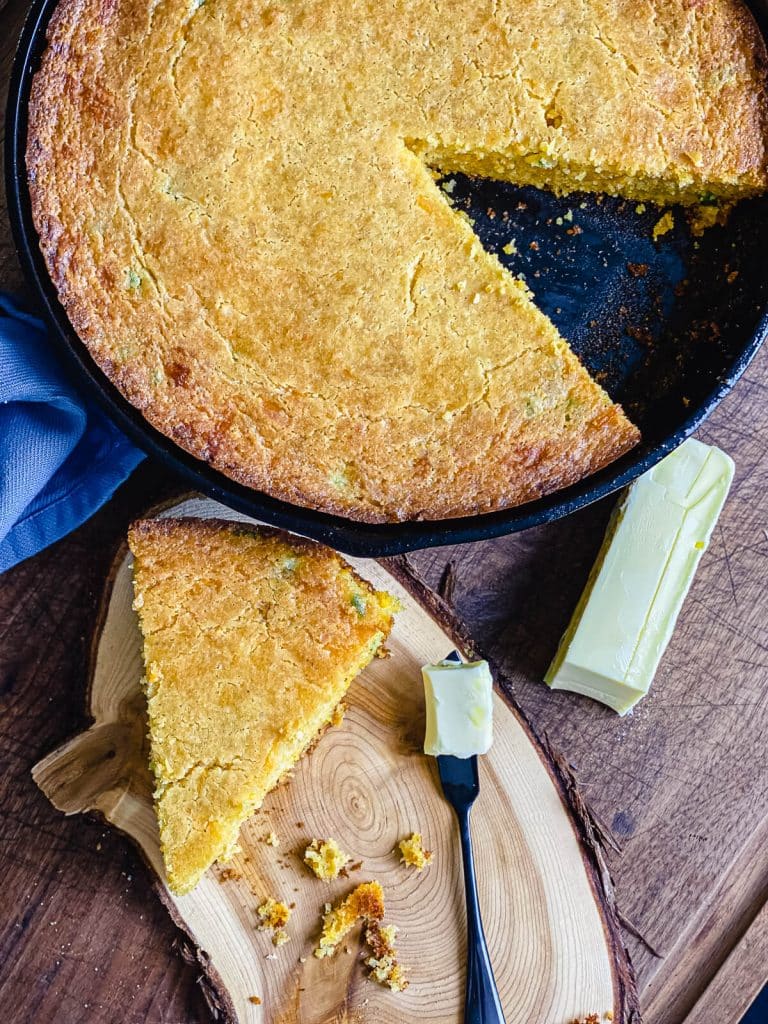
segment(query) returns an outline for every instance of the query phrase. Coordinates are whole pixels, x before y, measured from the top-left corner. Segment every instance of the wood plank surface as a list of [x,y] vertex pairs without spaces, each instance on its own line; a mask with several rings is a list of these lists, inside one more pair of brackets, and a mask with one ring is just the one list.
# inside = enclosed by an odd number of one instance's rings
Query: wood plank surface
[[727,1006],[733,1014],[745,1013],[759,990],[753,982],[765,968],[765,950],[768,939],[768,905],[764,904],[750,927],[730,953],[717,973],[695,1004],[691,1012],[685,1019],[685,1024],[707,1024],[718,1019],[721,1006]]
[[[768,760],[765,755],[768,708],[768,349],[763,349],[737,388],[697,435],[726,449],[737,462],[735,486],[649,697],[627,720],[576,696],[551,692],[539,682],[597,551],[611,503],[606,501],[560,522],[495,541],[418,553],[410,559],[433,586],[452,562],[455,570],[454,604],[472,634],[514,680],[516,697],[536,724],[575,766],[584,795],[620,849],[609,854],[621,909],[643,941],[629,934],[647,1024],[732,1024],[768,973],[768,940],[764,907],[768,894]],[[128,843],[96,822],[58,815],[37,790],[28,772],[34,762],[84,725],[85,662],[96,602],[115,545],[140,507],[175,490],[165,471],[145,464],[110,504],[71,537],[0,578],[0,1005],[8,1024],[202,1024],[212,1019],[193,958],[180,956],[181,937],[149,890],[149,875]],[[27,4],[9,0],[0,10],[0,82],[4,96],[11,56]],[[0,287],[24,292],[4,213],[0,219]]]

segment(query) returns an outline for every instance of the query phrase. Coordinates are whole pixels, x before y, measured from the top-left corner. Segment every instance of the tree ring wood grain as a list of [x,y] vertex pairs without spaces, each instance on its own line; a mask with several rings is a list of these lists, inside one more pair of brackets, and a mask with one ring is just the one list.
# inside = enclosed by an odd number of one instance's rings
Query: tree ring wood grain
[[[424,707],[418,668],[457,647],[468,655],[479,655],[450,606],[421,581],[405,559],[350,560],[361,575],[401,595],[405,605],[389,641],[390,659],[376,660],[350,690],[345,723],[322,740],[297,767],[292,781],[273,792],[241,832],[241,851],[231,865],[237,877],[223,882],[220,868],[210,870],[193,894],[177,898],[165,887],[147,763],[139,636],[133,611],[130,560],[124,545],[114,559],[94,637],[88,697],[93,726],[40,761],[33,770],[35,781],[55,806],[67,813],[97,812],[132,838],[157,877],[158,895],[192,944],[187,952],[200,966],[214,1019],[243,1024],[326,1024],[332,1022],[391,1024],[418,1019],[433,1024],[461,1021],[465,924],[460,868],[452,813],[440,796],[434,762],[421,753]],[[541,738],[513,700],[507,681],[496,671],[495,744],[482,763],[482,789],[473,824],[485,922],[508,1024],[564,1024],[587,1014],[611,1011],[616,1022],[639,1021],[633,970],[622,940],[613,889],[598,834],[566,762]],[[397,996],[364,978],[358,933],[331,962],[312,958],[322,906],[365,878],[380,878],[387,896],[387,919],[400,926],[399,948],[413,984]],[[301,851],[309,838],[334,837],[364,868],[331,884],[317,881],[301,863]],[[267,935],[256,930],[255,908],[268,894],[297,904],[289,926],[292,941],[275,952]],[[418,828],[435,854],[434,864],[421,875],[405,869],[393,851],[399,837]],[[248,519],[208,499],[194,497],[153,513]],[[262,842],[273,829],[281,840],[277,849]]]

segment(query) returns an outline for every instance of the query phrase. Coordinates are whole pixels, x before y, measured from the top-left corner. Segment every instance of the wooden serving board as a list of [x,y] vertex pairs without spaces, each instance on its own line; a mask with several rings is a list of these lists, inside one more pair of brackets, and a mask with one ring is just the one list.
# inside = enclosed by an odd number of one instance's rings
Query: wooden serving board
[[[330,731],[297,767],[293,779],[266,797],[263,808],[241,830],[241,848],[226,873],[214,866],[191,894],[177,898],[165,886],[147,763],[140,639],[132,602],[131,556],[123,548],[114,563],[94,644],[89,699],[94,725],[36,765],[33,778],[55,806],[67,814],[97,811],[136,842],[157,876],[160,896],[192,941],[208,983],[209,1002],[217,1020],[273,1024],[396,1024],[415,1020],[445,1024],[462,1021],[465,950],[465,913],[458,843],[452,811],[441,797],[434,761],[421,753],[424,724],[420,665],[443,658],[454,646],[474,654],[445,604],[415,578],[401,561],[350,560],[363,576],[400,597],[404,605],[388,643],[390,658],[375,660],[350,689],[344,725]],[[563,1024],[591,1013],[612,1013],[616,1022],[633,1020],[636,1004],[631,968],[618,931],[612,888],[590,820],[572,786],[566,767],[538,740],[518,710],[496,694],[493,749],[481,762],[481,794],[473,816],[473,833],[486,931],[508,1024]],[[393,994],[366,978],[361,961],[361,935],[357,931],[332,961],[313,958],[323,907],[363,880],[380,879],[386,893],[387,922],[399,925],[398,949],[411,983],[405,993]],[[302,849],[314,838],[334,837],[362,868],[329,884],[316,879],[301,862]],[[256,930],[256,908],[268,895],[296,905],[288,927],[291,941],[275,951],[267,934]],[[419,829],[435,860],[422,874],[403,867],[394,851],[399,838]],[[194,498],[158,513],[246,519],[210,500]],[[280,841],[276,849],[263,841],[274,830]]]

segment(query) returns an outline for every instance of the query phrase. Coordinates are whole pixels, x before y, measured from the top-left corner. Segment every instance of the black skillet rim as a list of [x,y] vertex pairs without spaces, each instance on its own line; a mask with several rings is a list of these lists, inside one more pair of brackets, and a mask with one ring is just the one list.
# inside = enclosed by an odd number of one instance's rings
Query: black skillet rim
[[349,554],[367,557],[384,557],[418,549],[489,539],[513,533],[561,518],[624,487],[652,467],[689,437],[732,389],[750,363],[768,333],[768,307],[764,308],[757,328],[706,398],[696,407],[678,429],[650,449],[643,446],[587,478],[563,490],[512,509],[453,519],[371,525],[293,505],[236,483],[185,451],[149,424],[97,367],[68,321],[44,262],[32,218],[25,159],[31,81],[46,43],[46,27],[58,0],[33,0],[21,34],[10,79],[6,115],[5,168],[7,203],[14,241],[26,278],[40,302],[55,345],[88,395],[96,400],[134,443],[196,489],[244,514],[323,542]]

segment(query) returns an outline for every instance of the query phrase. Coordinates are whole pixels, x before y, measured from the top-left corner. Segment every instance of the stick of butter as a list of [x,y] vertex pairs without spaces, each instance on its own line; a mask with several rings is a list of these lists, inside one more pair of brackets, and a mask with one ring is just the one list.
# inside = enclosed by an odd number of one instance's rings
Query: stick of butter
[[729,490],[734,472],[734,462],[722,451],[691,438],[630,486],[613,514],[592,573],[544,680],[551,688],[570,690],[600,700],[623,716],[647,693],[702,555],[707,546]]
[[434,665],[423,666],[422,670],[425,692],[426,712],[425,753],[432,756],[449,755],[464,758],[488,752],[492,742],[492,679],[488,664],[485,660],[467,663],[446,660]]

